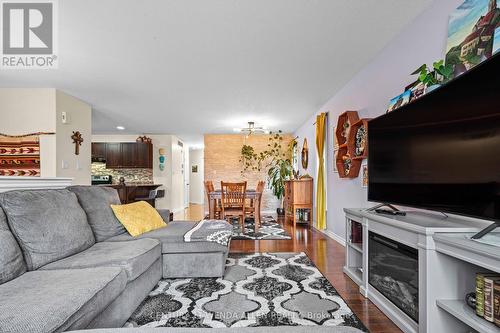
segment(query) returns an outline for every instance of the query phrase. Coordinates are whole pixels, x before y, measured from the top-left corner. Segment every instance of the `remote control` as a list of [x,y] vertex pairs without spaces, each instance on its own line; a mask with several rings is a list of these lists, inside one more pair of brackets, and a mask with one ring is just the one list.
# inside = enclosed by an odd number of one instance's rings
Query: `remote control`
[[406,216],[406,212],[402,211],[397,211],[385,209],[376,209],[375,212],[381,214],[391,215],[396,216]]

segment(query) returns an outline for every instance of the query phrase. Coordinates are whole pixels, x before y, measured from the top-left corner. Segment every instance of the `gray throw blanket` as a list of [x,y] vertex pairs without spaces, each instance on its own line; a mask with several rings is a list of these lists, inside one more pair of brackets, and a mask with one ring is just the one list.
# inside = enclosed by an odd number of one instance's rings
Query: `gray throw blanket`
[[232,225],[223,220],[201,220],[198,224],[184,235],[184,242],[196,242],[205,241],[214,242],[222,245],[227,246],[231,238],[232,234]]

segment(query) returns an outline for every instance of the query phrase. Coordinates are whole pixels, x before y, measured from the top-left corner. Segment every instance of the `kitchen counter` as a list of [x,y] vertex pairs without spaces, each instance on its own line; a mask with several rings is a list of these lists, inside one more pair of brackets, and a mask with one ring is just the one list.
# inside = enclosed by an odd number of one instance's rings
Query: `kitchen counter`
[[117,190],[122,204],[132,203],[143,200],[149,202],[155,208],[155,199],[144,199],[149,197],[150,191],[154,190],[163,185],[162,184],[142,183],[136,183],[130,182],[128,183],[120,184],[98,185],[94,186],[102,186],[111,187]]

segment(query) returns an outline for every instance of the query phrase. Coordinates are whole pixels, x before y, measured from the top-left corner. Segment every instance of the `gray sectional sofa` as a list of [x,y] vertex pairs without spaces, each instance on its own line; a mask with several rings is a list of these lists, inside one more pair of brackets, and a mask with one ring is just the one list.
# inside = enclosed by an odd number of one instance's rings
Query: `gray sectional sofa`
[[184,234],[194,226],[195,222],[169,222],[169,211],[158,211],[167,223],[167,227],[148,233],[136,238],[131,237],[115,217],[109,205],[119,203],[119,197],[114,189],[102,187],[76,186],[59,190],[29,190],[0,193],[0,332],[54,332],[91,328],[121,327],[162,277],[168,278],[183,277],[218,277],[223,275],[229,245],[225,246],[207,241],[184,242]]

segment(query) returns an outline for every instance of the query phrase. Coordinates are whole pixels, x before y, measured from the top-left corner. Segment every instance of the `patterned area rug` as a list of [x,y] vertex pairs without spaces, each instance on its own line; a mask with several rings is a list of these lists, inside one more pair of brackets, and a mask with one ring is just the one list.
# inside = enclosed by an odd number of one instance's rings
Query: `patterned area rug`
[[281,224],[276,221],[272,216],[262,216],[261,220],[261,224],[257,234],[254,230],[254,218],[247,218],[245,222],[245,231],[243,234],[241,231],[241,227],[239,224],[237,219],[233,221],[233,229],[232,240],[243,240],[247,239],[254,240],[288,240],[292,237],[286,233]]
[[369,332],[347,305],[334,288],[304,253],[257,253],[253,254],[230,254],[226,266],[225,278],[166,279],[161,280],[156,288],[138,308],[125,326],[170,327],[210,327],[214,328],[256,326],[292,326],[303,325],[348,326],[357,328],[364,332]]

